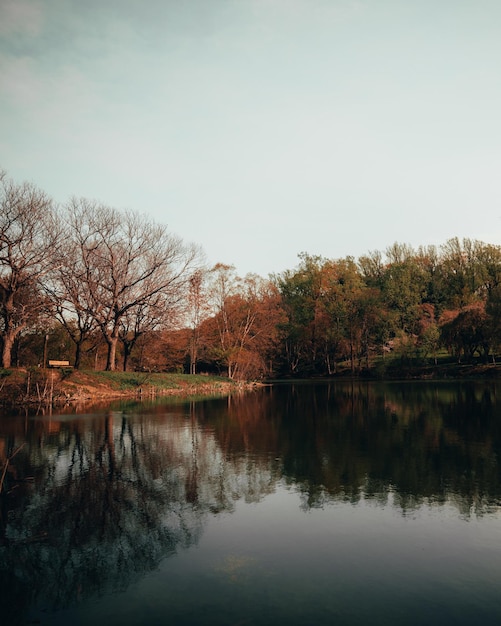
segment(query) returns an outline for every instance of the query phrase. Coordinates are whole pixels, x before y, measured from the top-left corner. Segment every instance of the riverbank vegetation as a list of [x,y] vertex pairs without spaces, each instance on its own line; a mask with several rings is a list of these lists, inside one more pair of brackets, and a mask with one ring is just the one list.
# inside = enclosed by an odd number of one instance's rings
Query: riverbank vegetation
[[56,206],[46,194],[30,183],[13,183],[4,172],[0,177],[0,343],[4,372],[17,367],[46,374],[52,361],[68,361],[72,370],[57,370],[61,380],[80,369],[113,372],[120,370],[155,380],[155,373],[213,374],[236,380],[294,377],[357,376],[441,376],[468,372],[497,373],[497,355],[501,353],[501,246],[473,240],[452,238],[439,246],[414,247],[396,242],[384,251],[371,251],[361,257],[329,258],[301,253],[296,267],[266,278],[254,275],[239,277],[231,265],[205,266],[200,248],[186,244],[162,226],[133,211],[120,211],[89,200],[72,198],[65,206]]
[[200,375],[76,370],[72,368],[56,369],[26,368],[0,370],[0,406],[5,408],[32,407],[43,409],[54,406],[59,407],[69,404],[103,401],[121,398],[150,399],[162,397],[180,397],[185,398],[226,396],[254,388],[252,384],[232,381],[225,377]]

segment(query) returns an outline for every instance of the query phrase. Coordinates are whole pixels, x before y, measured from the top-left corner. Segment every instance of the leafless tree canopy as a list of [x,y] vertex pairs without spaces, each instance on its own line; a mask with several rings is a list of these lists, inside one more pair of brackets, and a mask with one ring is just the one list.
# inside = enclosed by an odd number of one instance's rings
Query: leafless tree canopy
[[194,247],[185,246],[179,238],[169,233],[166,227],[149,220],[132,211],[124,212],[83,199],[72,199],[66,213],[68,222],[72,264],[67,274],[78,277],[79,289],[79,308],[91,316],[101,331],[108,348],[107,369],[112,370],[116,368],[116,350],[121,331],[132,329],[137,336],[142,323],[151,325],[151,315],[145,315],[146,310],[151,312],[158,326],[160,313],[164,320],[173,315],[185,297],[190,276],[199,259],[199,251]]
[[14,184],[3,171],[0,176],[0,304],[1,308],[0,333],[2,341],[2,367],[11,367],[12,347],[16,338],[46,303],[40,295],[41,282],[53,267],[61,241],[59,221],[56,217],[52,201],[46,194],[29,183]]

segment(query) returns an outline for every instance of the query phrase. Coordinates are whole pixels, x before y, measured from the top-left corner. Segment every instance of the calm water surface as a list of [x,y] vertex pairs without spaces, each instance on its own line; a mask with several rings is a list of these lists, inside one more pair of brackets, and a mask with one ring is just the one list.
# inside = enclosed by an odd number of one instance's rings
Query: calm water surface
[[0,420],[0,471],[9,457],[0,504],[0,625],[163,625],[456,624],[501,624],[501,386],[497,383],[419,383],[280,384],[237,398],[178,404],[122,403],[77,414],[42,416],[3,416]]

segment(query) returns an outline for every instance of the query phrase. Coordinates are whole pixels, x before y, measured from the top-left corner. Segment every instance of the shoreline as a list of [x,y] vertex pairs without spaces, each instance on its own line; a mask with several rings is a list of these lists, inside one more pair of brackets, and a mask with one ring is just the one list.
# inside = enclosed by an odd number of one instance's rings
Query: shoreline
[[233,381],[226,378],[213,376],[158,373],[115,372],[102,372],[64,369],[20,368],[3,371],[0,380],[0,407],[5,411],[23,409],[31,409],[44,405],[57,409],[84,403],[163,398],[180,398],[228,396],[257,388],[261,383]]
[[84,404],[113,402],[119,400],[151,400],[162,398],[192,399],[197,398],[223,397],[238,393],[248,392],[267,385],[300,382],[331,382],[348,380],[382,382],[441,381],[464,380],[501,380],[501,364],[449,364],[445,365],[399,368],[389,368],[382,372],[375,370],[367,370],[354,375],[345,370],[329,377],[301,378],[282,378],[259,382],[249,381],[234,381],[224,377],[215,376],[148,372],[109,372],[89,370],[27,368],[0,370],[0,411],[32,410],[42,406],[58,409]]

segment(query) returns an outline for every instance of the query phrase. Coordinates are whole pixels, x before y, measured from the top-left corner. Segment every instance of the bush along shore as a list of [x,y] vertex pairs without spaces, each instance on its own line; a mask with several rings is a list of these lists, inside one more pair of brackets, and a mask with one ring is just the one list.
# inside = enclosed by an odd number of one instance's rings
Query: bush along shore
[[27,369],[8,369],[0,370],[0,405],[3,409],[36,406],[43,404],[58,407],[73,403],[79,402],[125,398],[151,398],[168,396],[189,398],[195,396],[223,396],[256,388],[257,383],[246,383],[215,376],[140,372],[81,371],[68,368],[53,369],[29,368]]

